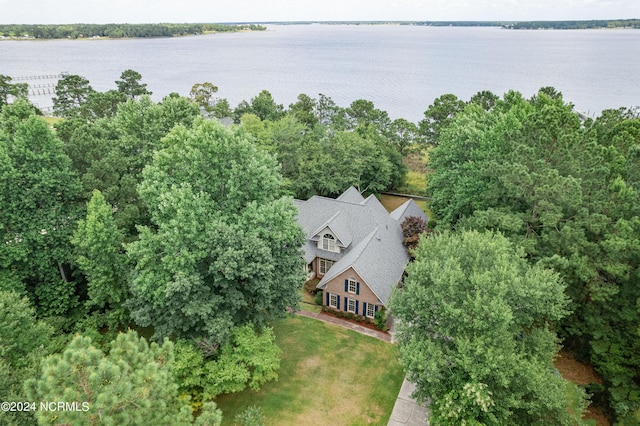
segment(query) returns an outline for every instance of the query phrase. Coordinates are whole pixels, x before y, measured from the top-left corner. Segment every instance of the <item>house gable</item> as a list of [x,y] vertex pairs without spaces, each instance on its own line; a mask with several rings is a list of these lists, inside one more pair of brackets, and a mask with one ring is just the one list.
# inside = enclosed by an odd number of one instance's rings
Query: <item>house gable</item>
[[[377,310],[381,309],[384,305],[374,292],[356,271],[352,268],[347,268],[326,283],[324,290],[324,296],[323,305],[327,306],[333,309],[343,311],[350,312],[354,314],[372,318]],[[366,309],[369,305],[369,310]]]

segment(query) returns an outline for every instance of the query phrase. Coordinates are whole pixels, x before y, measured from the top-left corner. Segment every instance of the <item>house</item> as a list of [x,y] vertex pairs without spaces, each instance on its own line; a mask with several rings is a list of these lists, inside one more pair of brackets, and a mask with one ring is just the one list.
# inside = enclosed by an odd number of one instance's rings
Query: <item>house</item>
[[306,241],[303,248],[309,279],[320,278],[317,288],[323,290],[323,305],[334,310],[345,311],[372,320],[377,311],[386,307],[393,289],[401,280],[409,258],[404,243],[400,224],[409,216],[418,216],[428,221],[426,216],[413,200],[409,200],[390,214],[373,194],[365,199],[355,187],[350,187],[336,199],[314,196],[306,201],[294,200],[299,210],[298,221],[306,233]]

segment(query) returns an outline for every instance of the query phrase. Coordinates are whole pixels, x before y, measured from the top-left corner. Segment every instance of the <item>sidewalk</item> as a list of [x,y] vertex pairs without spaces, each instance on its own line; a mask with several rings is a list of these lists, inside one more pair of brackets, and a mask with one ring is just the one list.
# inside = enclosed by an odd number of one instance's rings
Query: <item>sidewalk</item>
[[405,378],[401,388],[388,423],[388,426],[429,426],[428,416],[429,412],[428,408],[418,405],[411,395],[415,389],[415,385]]

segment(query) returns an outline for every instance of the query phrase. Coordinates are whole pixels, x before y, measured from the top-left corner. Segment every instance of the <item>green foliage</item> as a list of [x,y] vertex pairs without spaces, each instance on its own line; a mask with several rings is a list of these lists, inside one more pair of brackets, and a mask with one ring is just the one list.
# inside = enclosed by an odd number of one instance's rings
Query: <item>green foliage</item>
[[3,106],[8,104],[10,98],[26,98],[28,95],[28,83],[11,83],[12,79],[10,76],[0,74],[0,110]]
[[[15,292],[0,290],[0,393],[4,401],[26,401],[27,399],[22,389],[22,382],[34,375],[41,357],[47,353],[52,332],[52,328],[43,322],[36,320],[35,311],[27,298],[19,295]],[[0,414],[0,423],[10,425],[32,425],[35,421],[31,412],[7,412],[3,410]]]
[[386,326],[386,311],[383,309],[379,309],[376,313],[375,311],[374,319],[374,323],[376,327],[380,330],[384,330]]
[[99,37],[126,38],[168,37],[201,34],[207,32],[265,31],[266,27],[254,24],[248,24],[236,25],[216,23],[149,23],[141,24],[111,23],[109,24],[82,24],[46,25],[12,24],[0,25],[0,33],[9,34],[14,37],[20,37],[27,36],[39,39],[70,39]]
[[295,219],[296,212],[291,200],[279,196],[281,180],[273,159],[249,142],[240,129],[230,130],[215,122],[199,120],[191,128],[177,127],[163,140],[165,148],[157,152],[153,161],[143,171],[143,181],[139,188],[140,199],[149,206],[153,227],[140,227],[139,240],[127,245],[127,251],[135,267],[130,285],[132,297],[129,305],[133,319],[141,326],[154,325],[156,336],[185,336],[206,337],[224,343],[232,326],[249,323],[264,324],[273,318],[283,316],[287,308],[295,307],[299,298],[299,288],[304,279],[300,249],[304,237]]
[[446,128],[456,114],[464,108],[465,102],[458,99],[454,94],[446,94],[435,99],[433,105],[432,103],[424,113],[425,118],[419,123],[421,133],[428,144],[437,145],[439,142],[441,131]]
[[264,426],[265,423],[264,416],[260,407],[254,406],[249,406],[242,412],[238,414],[234,417],[235,423],[244,426]]
[[606,111],[595,121],[582,122],[570,104],[565,104],[561,94],[552,88],[544,88],[528,101],[516,92],[509,92],[489,111],[472,104],[459,113],[442,132],[438,146],[430,153],[430,165],[435,172],[429,177],[428,190],[434,212],[445,227],[499,230],[523,248],[532,263],[540,263],[561,273],[566,282],[574,313],[562,321],[562,332],[567,335],[569,347],[586,352],[607,383],[610,404],[620,418],[640,405],[640,389],[637,381],[640,368],[640,344],[637,338],[637,324],[640,319],[637,265],[640,258],[640,204],[637,190],[639,166],[637,152],[640,141],[640,122],[629,110]]
[[176,346],[176,363],[175,374],[179,381],[181,393],[190,395],[195,402],[210,401],[220,394],[239,392],[248,387],[253,390],[258,390],[261,386],[270,381],[277,380],[281,351],[275,343],[275,338],[271,328],[265,328],[258,334],[251,325],[233,328],[228,344],[221,346],[214,359],[207,361],[201,349],[197,347],[193,341],[179,340]]
[[78,305],[75,289],[76,284],[72,280],[69,264],[73,257],[70,237],[82,210],[78,202],[80,193],[79,181],[76,175],[70,168],[69,158],[64,154],[61,143],[54,135],[45,121],[34,115],[32,107],[26,101],[21,100],[4,107],[0,116],[0,235],[0,281],[3,285],[11,283],[13,288],[29,295],[40,316],[69,315]]
[[190,93],[190,98],[200,107],[206,110],[210,110],[212,108],[213,98],[214,94],[218,91],[218,87],[209,82],[202,83],[197,83],[192,86]]
[[[61,355],[53,355],[43,360],[41,376],[37,379],[28,381],[25,386],[29,400],[37,401],[77,401],[80,405],[79,411],[37,411],[36,416],[40,424],[93,424],[100,423],[124,425],[154,424],[167,425],[185,425],[194,423],[190,408],[178,399],[178,388],[173,375],[173,344],[166,340],[162,346],[152,343],[151,345],[131,331],[125,334],[120,334],[113,344],[110,353],[106,355],[92,345],[91,339],[79,335],[75,337]],[[219,424],[222,418],[218,412],[204,414],[209,419],[213,416],[217,421],[209,424]],[[207,406],[207,412],[215,406]]]
[[567,314],[567,300],[558,274],[538,266],[529,266],[520,250],[500,234],[470,232],[466,231],[458,234],[447,233],[431,236],[428,243],[420,243],[415,251],[415,261],[408,266],[404,287],[393,296],[390,307],[398,319],[398,342],[402,360],[408,370],[409,377],[416,385],[416,396],[422,401],[431,399],[432,421],[438,424],[538,424],[577,424],[579,417],[568,414],[563,380],[555,374],[552,361],[557,348],[557,340],[551,329],[553,324]]
[[76,262],[87,278],[88,308],[95,308],[102,313],[106,313],[108,317],[106,322],[112,329],[127,322],[128,316],[124,307],[124,303],[128,296],[126,277],[127,270],[123,244],[124,235],[117,227],[113,217],[112,209],[106,202],[100,191],[94,190],[93,195],[87,206],[87,219],[78,221],[78,227],[73,236],[72,241],[77,255]]
[[142,78],[141,74],[133,70],[129,69],[122,72],[120,79],[116,83],[118,92],[122,93],[129,99],[136,99],[143,95],[151,95],[153,92],[148,91],[146,87],[147,85],[139,82]]
[[67,75],[58,81],[55,88],[56,96],[52,98],[54,114],[59,117],[71,118],[79,115],[80,107],[87,102],[90,95],[95,92],[87,79],[77,75]]
[[137,233],[135,225],[147,224],[149,220],[145,204],[139,199],[136,188],[142,179],[141,172],[145,165],[150,162],[154,151],[161,147],[161,139],[177,124],[190,125],[199,113],[197,106],[185,98],[168,97],[158,104],[152,102],[148,96],[143,96],[138,100],[130,100],[117,106],[117,114],[90,122],[79,120],[65,120],[62,124],[57,126],[57,132],[65,141],[65,149],[72,161],[73,167],[81,176],[85,199],[90,200],[94,189],[100,190],[108,204],[113,206],[115,223],[129,237]]

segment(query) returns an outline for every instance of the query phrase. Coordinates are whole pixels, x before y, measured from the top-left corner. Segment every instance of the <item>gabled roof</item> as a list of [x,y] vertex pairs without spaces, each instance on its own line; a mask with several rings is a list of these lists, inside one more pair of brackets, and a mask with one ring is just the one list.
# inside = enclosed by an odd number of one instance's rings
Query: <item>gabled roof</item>
[[364,198],[361,194],[355,187],[351,186],[345,191],[345,192],[338,197],[337,196],[337,200],[342,201],[354,203],[360,203],[365,200],[364,199]]
[[338,244],[342,247],[348,247],[352,241],[352,236],[349,231],[349,227],[344,215],[341,215],[341,211],[337,211],[332,217],[313,231],[308,234],[307,238],[317,240],[316,236],[321,237],[327,228],[329,228],[331,232],[338,241]]
[[[352,267],[383,303],[387,303],[393,288],[400,280],[409,258],[402,242],[403,238],[400,223],[389,214],[376,197],[372,195],[365,199],[352,187],[336,199],[315,196],[304,202],[296,201],[299,210],[298,221],[308,235],[304,249],[306,262],[310,262],[317,257],[336,261],[317,286],[322,289],[330,280]],[[341,253],[333,253],[317,248],[317,235],[328,227],[345,246]]]
[[399,223],[401,223],[408,217],[419,217],[427,222],[428,222],[428,218],[424,212],[420,208],[413,200],[414,199],[409,199],[404,203],[392,212],[391,212],[390,216]]

